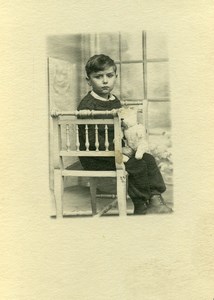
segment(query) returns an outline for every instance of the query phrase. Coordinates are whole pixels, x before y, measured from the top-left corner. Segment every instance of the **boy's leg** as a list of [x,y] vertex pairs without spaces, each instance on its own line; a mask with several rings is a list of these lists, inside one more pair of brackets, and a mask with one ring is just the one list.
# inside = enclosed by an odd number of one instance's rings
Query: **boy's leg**
[[132,157],[125,163],[126,169],[129,175],[128,178],[128,193],[133,202],[134,206],[134,214],[146,214],[147,204],[148,200],[149,200],[151,195],[149,183],[148,172],[146,162],[142,160],[138,160],[133,157]]
[[146,152],[143,156],[143,160],[146,162],[148,170],[149,186],[150,184],[151,195],[147,211],[148,215],[150,213],[171,213],[172,209],[168,207],[164,201],[163,197],[161,195],[166,189],[166,187],[163,178],[159,169],[153,156],[147,153]]
[[148,173],[148,177],[151,194],[151,196],[156,194],[160,194],[164,192],[165,192],[166,188],[162,175],[158,167],[154,157],[150,154],[146,153],[145,152],[142,159],[146,162]]

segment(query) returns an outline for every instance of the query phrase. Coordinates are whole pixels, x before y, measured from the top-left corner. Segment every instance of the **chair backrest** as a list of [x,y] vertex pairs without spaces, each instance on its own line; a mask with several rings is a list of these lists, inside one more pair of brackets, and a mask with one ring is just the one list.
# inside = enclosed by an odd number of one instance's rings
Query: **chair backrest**
[[[92,156],[115,157],[115,161],[116,169],[123,169],[122,152],[122,145],[121,141],[122,137],[121,130],[121,125],[117,110],[107,111],[96,111],[82,110],[84,111],[52,112],[51,115],[53,120],[54,156],[54,169],[64,169],[63,162],[63,157],[75,157],[86,156],[84,157]],[[114,149],[109,151],[109,127],[111,127],[114,126]],[[105,138],[104,149],[100,150],[100,146],[98,136],[100,125],[103,129]],[[95,143],[94,150],[91,151],[89,135],[89,128],[94,130]],[[81,149],[79,136],[80,126],[85,134],[85,145],[84,150]]]

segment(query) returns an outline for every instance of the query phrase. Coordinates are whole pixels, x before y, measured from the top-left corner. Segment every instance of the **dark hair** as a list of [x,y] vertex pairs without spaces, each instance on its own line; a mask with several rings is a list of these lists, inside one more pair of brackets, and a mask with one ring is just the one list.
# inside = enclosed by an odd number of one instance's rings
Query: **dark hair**
[[86,64],[85,68],[87,76],[89,77],[89,75],[93,72],[103,71],[107,67],[113,67],[116,74],[117,68],[115,62],[109,56],[102,54],[98,54],[100,55],[95,55],[90,58]]

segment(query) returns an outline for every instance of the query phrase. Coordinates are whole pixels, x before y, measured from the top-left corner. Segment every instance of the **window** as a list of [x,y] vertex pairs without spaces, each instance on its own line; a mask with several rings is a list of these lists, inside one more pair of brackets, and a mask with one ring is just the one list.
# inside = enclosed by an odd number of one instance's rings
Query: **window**
[[163,131],[170,131],[170,109],[169,84],[168,63],[169,65],[166,36],[161,33],[147,32],[143,31],[134,33],[102,33],[94,35],[94,47],[92,46],[90,54],[103,53],[108,55],[114,59],[118,67],[119,78],[114,93],[119,96],[123,104],[130,105],[134,104],[141,105],[143,104],[144,120],[147,130],[147,132],[150,137],[162,134]]

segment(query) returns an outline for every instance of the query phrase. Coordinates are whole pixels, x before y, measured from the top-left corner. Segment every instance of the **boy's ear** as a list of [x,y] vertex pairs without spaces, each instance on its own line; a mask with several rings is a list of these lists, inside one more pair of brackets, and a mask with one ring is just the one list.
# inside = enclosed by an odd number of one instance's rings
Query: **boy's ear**
[[90,80],[87,76],[86,79],[86,80],[89,86],[91,86]]

